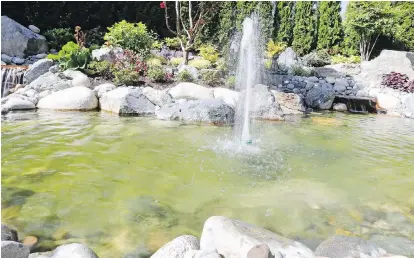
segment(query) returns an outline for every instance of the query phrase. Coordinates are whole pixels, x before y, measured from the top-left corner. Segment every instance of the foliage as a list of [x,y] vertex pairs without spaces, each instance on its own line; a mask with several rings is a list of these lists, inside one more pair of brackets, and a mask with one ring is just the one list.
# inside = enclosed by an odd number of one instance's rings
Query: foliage
[[178,81],[183,82],[192,82],[193,80],[193,78],[190,72],[184,69],[182,71],[178,73],[177,78]]
[[86,69],[88,64],[91,59],[91,54],[88,48],[81,48],[74,42],[70,41],[62,47],[58,54],[48,54],[47,58],[58,61],[61,68],[65,70],[68,69]]
[[194,59],[196,60],[192,60],[187,64],[190,66],[194,67],[198,69],[206,69],[211,67],[211,62],[207,60],[201,59]]
[[[168,60],[164,57],[159,55],[155,55],[151,54],[147,60],[147,63],[149,63],[153,62],[157,64],[161,64],[164,65],[168,63]],[[154,61],[157,60],[159,61]]]
[[276,55],[280,54],[282,52],[287,48],[287,44],[284,42],[275,42],[272,40],[270,40],[267,44],[267,54],[268,58],[272,58]]
[[104,30],[103,32],[100,26],[97,27],[86,31],[86,43],[89,48],[93,45],[103,46],[104,40],[103,38],[105,33]]
[[300,1],[296,3],[295,18],[295,25],[293,31],[293,40],[292,45],[297,54],[302,55],[309,53],[313,49],[315,41],[316,32],[316,28],[315,15],[313,8],[313,1]]
[[409,80],[408,75],[395,72],[391,72],[391,73],[383,75],[383,79],[381,84],[384,86],[405,92],[414,93],[414,86],[413,81],[409,82]]
[[73,31],[69,28],[53,28],[55,29],[50,29],[44,32],[44,36],[47,38],[49,48],[54,49],[61,49],[66,43],[70,41],[74,41]]
[[183,63],[184,62],[184,58],[180,58],[178,57],[176,58],[171,58],[169,62],[170,64],[171,65],[175,67],[176,67]]
[[361,57],[359,56],[352,56],[348,57],[341,55],[337,54],[339,55],[332,56],[331,59],[333,64],[345,63],[350,64],[357,64],[361,62]]
[[313,70],[308,70],[303,67],[299,65],[293,65],[291,66],[292,72],[292,74],[296,76],[304,76],[308,77],[314,75],[314,74]]
[[294,17],[294,1],[279,1],[277,5],[275,20],[276,29],[275,30],[275,36],[276,40],[280,42],[285,42],[289,47],[292,43],[293,39]]
[[181,47],[180,41],[178,37],[168,37],[164,38],[164,43],[165,41],[166,46],[172,49],[180,49]]
[[343,36],[342,20],[340,15],[341,7],[340,8],[341,2],[339,1],[320,1],[318,7],[319,19],[318,26],[318,30],[317,49],[328,49],[338,45],[342,42]]
[[199,48],[200,53],[199,53],[202,58],[209,61],[213,63],[216,62],[219,57],[219,54],[214,46],[210,45],[204,45]]
[[220,78],[221,80],[220,72],[216,70],[206,70],[201,73],[201,78],[202,82],[203,82],[208,85],[213,86],[220,84]]
[[162,82],[166,81],[166,73],[165,69],[161,66],[155,65],[151,66],[150,65],[147,74],[148,78],[152,81],[158,82]]
[[146,62],[148,66],[162,66],[161,60],[156,58],[148,58]]
[[215,63],[215,68],[221,71],[227,71],[227,64],[223,58],[219,58]]
[[138,85],[139,81],[140,81],[140,77],[139,73],[133,70],[124,70],[120,69],[122,70],[113,70],[113,73],[115,78],[114,80],[115,84],[120,85],[128,85],[126,86]]
[[114,77],[113,76],[111,69],[112,67],[112,63],[106,60],[102,60],[104,61],[91,61],[88,66],[88,68],[92,73],[94,75],[98,75],[106,79],[110,79]]
[[112,68],[112,72],[115,77],[115,83],[119,84],[132,85],[137,85],[141,76],[145,75],[147,71],[147,67],[142,57],[138,54],[130,50],[124,50],[124,52],[116,55],[114,64]]
[[151,46],[154,50],[155,49],[160,50],[162,48],[163,44],[162,42],[158,40],[154,40]]
[[138,53],[142,56],[148,55],[153,43],[155,39],[155,34],[151,31],[148,30],[146,25],[140,22],[138,23],[130,23],[123,20],[123,21],[116,23],[111,27],[108,27],[108,31],[103,38],[108,41],[113,45],[119,46],[125,49],[131,50]]
[[236,83],[236,77],[234,76],[229,76],[227,79],[226,85],[230,88],[234,88]]
[[328,65],[331,63],[331,58],[327,50],[317,50],[319,51],[314,51],[304,56],[303,59],[304,61],[308,66],[319,67],[323,66]]
[[272,66],[272,59],[267,59],[264,61],[264,65],[265,69],[266,69],[270,70]]
[[392,10],[394,17],[394,23],[395,33],[394,31],[395,38],[398,42],[403,44],[403,49],[414,51],[414,2],[406,1],[408,2],[394,2],[394,6]]

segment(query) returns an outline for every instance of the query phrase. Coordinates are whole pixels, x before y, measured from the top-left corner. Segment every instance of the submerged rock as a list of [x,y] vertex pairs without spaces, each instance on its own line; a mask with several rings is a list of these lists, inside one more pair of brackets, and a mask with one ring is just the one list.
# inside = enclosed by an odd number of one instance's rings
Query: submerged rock
[[199,240],[194,236],[188,235],[184,235],[179,237],[178,237],[171,241],[166,244],[162,247],[155,253],[150,257],[153,258],[183,258],[185,253],[190,250],[198,250],[200,249],[200,245]]
[[107,111],[122,115],[136,115],[141,116],[150,115],[155,113],[155,105],[148,100],[143,94],[143,89],[133,89],[125,87],[120,87],[116,89],[105,93],[101,96],[100,101],[100,105],[101,109]]
[[370,238],[370,241],[382,247],[392,254],[408,256],[409,257],[414,256],[414,241],[410,240],[406,238],[396,236],[374,235]]
[[59,91],[53,93],[39,100],[37,107],[45,109],[66,110],[92,110],[98,108],[98,101],[93,91],[86,87],[76,86],[78,87],[73,87]]
[[30,252],[29,248],[20,243],[12,241],[2,241],[1,244],[1,257],[4,258],[26,258],[28,257]]
[[1,241],[18,241],[18,236],[17,231],[4,224],[1,224]]

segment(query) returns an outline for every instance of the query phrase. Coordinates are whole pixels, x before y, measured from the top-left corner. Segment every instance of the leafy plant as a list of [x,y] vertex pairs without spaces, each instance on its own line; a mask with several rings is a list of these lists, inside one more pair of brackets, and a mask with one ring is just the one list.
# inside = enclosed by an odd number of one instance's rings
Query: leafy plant
[[60,49],[69,41],[74,41],[74,37],[73,34],[72,29],[68,28],[53,28],[55,29],[50,29],[44,32],[44,36],[47,38],[49,48],[54,49]]
[[110,31],[105,34],[104,39],[110,42],[110,44],[122,47],[124,49],[131,50],[135,52],[140,53],[141,56],[145,56],[149,54],[150,50],[155,39],[155,35],[152,31],[148,30],[146,25],[142,23],[129,23],[124,20],[117,23],[107,29]]
[[234,88],[236,83],[236,77],[234,76],[230,76],[227,78],[227,82],[226,83],[229,88]]
[[56,60],[58,60],[64,57],[67,58],[69,58],[70,54],[74,51],[79,49],[79,46],[74,42],[70,41],[66,43],[58,53],[59,54],[50,54],[46,57],[49,59]]
[[170,64],[171,65],[175,67],[176,67],[183,63],[184,62],[184,58],[171,58],[169,62]]
[[147,67],[141,56],[133,51],[129,50],[124,50],[123,53],[116,54],[114,64],[112,68],[112,72],[115,77],[115,83],[120,84],[133,85],[137,85],[141,76],[145,75],[147,71]]
[[331,59],[333,64],[345,63],[350,64],[357,64],[361,62],[361,57],[359,56],[352,56],[348,57],[341,55],[334,55],[336,56],[332,56]]
[[162,64],[160,60],[155,58],[149,58],[151,59],[147,59],[147,61],[146,61],[148,66],[162,66]]
[[271,69],[272,64],[272,60],[270,59],[266,59],[264,62],[264,64],[265,68],[269,70],[270,69]]
[[314,74],[312,70],[308,70],[303,67],[299,65],[293,65],[291,66],[292,72],[292,74],[296,76],[303,76],[308,77],[313,75]]
[[180,41],[179,38],[175,37],[167,37],[163,39],[165,40],[164,41],[167,46],[168,47],[174,49],[180,49],[181,47]]
[[162,56],[155,55],[151,55],[147,60],[147,64],[150,65],[158,65],[160,66],[164,64],[167,64],[168,62],[166,58]]
[[140,77],[139,73],[133,70],[114,70],[113,73],[115,77],[114,82],[118,85],[138,85],[140,78]]
[[184,69],[180,72],[179,72],[177,76],[177,80],[181,82],[192,82],[193,80],[193,78],[190,72]]
[[220,78],[221,80],[220,73],[220,72],[216,70],[206,70],[208,71],[203,71],[201,75],[201,80],[206,84],[212,86],[216,86],[214,85],[220,84]]
[[163,44],[161,41],[157,40],[153,41],[151,48],[152,47],[153,49],[157,49],[158,50],[162,48]]
[[219,57],[219,54],[216,49],[213,45],[204,45],[199,48],[199,53],[202,58],[209,61],[213,63],[217,61]]
[[326,50],[317,50],[319,51],[314,51],[304,56],[303,59],[304,61],[308,66],[319,67],[327,65],[331,63],[331,58],[329,54]]
[[88,48],[81,48],[76,50],[72,51],[68,58],[66,57],[59,59],[59,65],[63,70],[72,69],[86,69],[88,64],[91,60],[91,54]]
[[383,75],[382,85],[391,88],[401,91],[406,92],[413,93],[414,91],[414,85],[413,81],[409,82],[409,80],[408,75],[395,72],[391,72],[391,73]]
[[194,59],[196,60],[191,60],[188,65],[194,67],[198,69],[206,69],[211,67],[211,62],[207,60],[201,59]]
[[223,58],[219,58],[216,62],[215,65],[216,69],[220,70],[221,71],[227,71],[227,64]]
[[282,52],[287,48],[287,44],[284,42],[275,42],[272,40],[270,40],[267,44],[267,54],[268,58],[272,58],[276,55],[280,54]]
[[93,75],[97,75],[101,76],[106,79],[110,79],[114,77],[113,76],[111,69],[112,67],[112,63],[106,60],[102,60],[104,61],[93,61],[89,63],[88,68],[92,73]]
[[162,66],[154,65],[156,66],[150,66],[147,73],[148,78],[152,81],[158,82],[162,82],[167,81],[167,74],[165,70]]

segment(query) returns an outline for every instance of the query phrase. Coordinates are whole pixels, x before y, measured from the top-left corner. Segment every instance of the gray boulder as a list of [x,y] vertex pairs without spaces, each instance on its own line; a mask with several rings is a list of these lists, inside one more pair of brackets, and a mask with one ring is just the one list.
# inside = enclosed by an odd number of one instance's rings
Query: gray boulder
[[222,99],[225,103],[233,108],[235,108],[238,100],[239,98],[239,93],[235,91],[225,88],[214,88],[213,91],[214,98],[218,99]]
[[33,89],[38,92],[41,92],[47,90],[53,91],[51,92],[62,90],[71,87],[70,83],[67,79],[62,76],[61,75],[48,72],[44,74],[43,74],[33,81],[27,86],[25,88],[29,89]]
[[214,251],[210,252],[203,251],[201,250],[187,250],[182,257],[185,258],[222,258],[218,253]]
[[1,241],[18,241],[18,236],[17,231],[13,229],[6,225],[2,224],[1,225]]
[[339,78],[335,80],[334,88],[333,88],[335,92],[340,93],[344,92],[347,88],[349,86],[349,82],[345,79],[341,78]]
[[176,120],[200,123],[225,124],[230,124],[234,122],[234,111],[232,108],[225,104],[223,100],[217,99],[206,99],[202,100],[198,100],[182,101],[165,105],[155,112],[158,119],[165,120]]
[[92,110],[98,108],[98,101],[93,91],[88,88],[80,86],[69,88],[59,91],[53,93],[39,100],[37,107],[43,109],[66,110]]
[[57,247],[52,253],[51,258],[98,258],[98,256],[90,249],[86,246],[82,244],[76,243],[71,243],[73,244],[68,244]]
[[135,115],[140,116],[151,115],[155,113],[155,105],[148,100],[143,94],[143,89],[133,89],[125,87],[119,87],[119,88],[105,93],[101,96],[100,101],[100,108],[103,110],[115,113],[121,115]]
[[174,101],[170,94],[167,93],[167,92],[160,90],[153,89],[152,87],[145,87],[143,90],[143,94],[155,105],[161,107],[167,104],[173,103]]
[[8,64],[10,64],[12,61],[12,57],[9,56],[5,54],[1,54],[1,60]]
[[[260,84],[258,84],[253,87],[252,91],[251,106],[251,116],[257,119],[274,120],[283,120],[283,112],[280,106],[276,101],[275,97],[270,90],[268,86]],[[244,103],[245,94],[241,94],[240,100],[239,100],[237,108],[241,108],[241,104]]]
[[169,90],[169,94],[175,99],[199,100],[202,99],[210,99],[214,97],[213,94],[213,90],[209,88],[193,83],[187,82],[182,82],[177,85]]
[[288,115],[301,114],[305,111],[305,107],[302,99],[298,94],[292,93],[286,93],[272,90],[271,92],[272,92],[275,97],[276,102],[279,104],[284,115]]
[[11,56],[23,57],[26,55],[34,55],[40,53],[44,53],[48,51],[47,41],[45,37],[35,33],[32,31],[6,16],[1,16],[1,53]]
[[33,25],[29,25],[28,28],[32,31],[36,33],[40,33],[40,29],[37,27]]
[[34,57],[36,57],[36,59],[42,59],[47,57],[47,54],[45,53],[40,53],[42,54],[38,54]]
[[312,251],[304,245],[298,242],[285,238],[267,230],[251,225],[241,221],[219,216],[215,216],[208,218],[204,225],[200,242],[200,249],[204,251],[216,251],[224,257],[247,257],[247,255],[252,249],[258,245],[265,244],[267,245],[273,257],[296,258],[313,258],[314,256]]
[[[153,258],[183,258],[186,252],[190,250],[197,250],[200,248],[200,244],[198,239],[194,236],[190,235],[184,235],[179,237],[178,237],[171,241],[166,244],[162,247],[155,253],[150,257]],[[189,256],[187,257],[191,257],[193,256]]]
[[47,59],[43,59],[36,62],[32,65],[26,71],[24,74],[24,82],[27,83],[25,84],[30,83],[36,79],[40,76],[44,74],[49,71],[49,70],[53,65],[53,60]]
[[356,257],[376,258],[386,256],[387,252],[376,245],[363,239],[357,237],[343,236],[338,235],[330,237],[324,241],[316,248],[315,253],[316,256],[341,258]]
[[104,46],[99,49],[93,50],[92,53],[92,59],[98,61],[103,61],[105,60],[110,62],[114,62],[115,58],[117,54],[122,54],[123,52],[122,48],[116,47],[108,47]]
[[54,65],[50,67],[49,70],[50,73],[55,73],[59,72],[59,65]]
[[371,242],[376,244],[382,247],[387,250],[387,252],[397,255],[402,255],[410,257],[414,256],[414,241],[406,238],[394,236],[378,235],[373,235],[370,239]]
[[269,247],[265,244],[260,244],[251,248],[247,254],[247,257],[245,258],[271,258],[272,256]]
[[34,104],[30,101],[29,100],[15,97],[12,97],[7,100],[7,102],[3,106],[9,110],[26,110],[35,109],[35,104]]
[[294,50],[290,47],[287,48],[287,49],[282,52],[279,56],[277,60],[279,67],[287,69],[298,64],[298,57]]
[[307,94],[305,98],[305,102],[307,106],[313,108],[322,110],[326,110],[331,108],[335,97],[335,92],[330,84],[326,84],[319,87],[315,87],[310,90]]
[[91,88],[92,86],[92,85],[87,75],[81,73],[79,74],[78,74],[73,78],[71,83],[73,87],[81,86],[84,87]]
[[337,103],[333,105],[333,110],[338,111],[347,111],[347,107],[346,104],[342,103]]
[[12,241],[1,241],[1,257],[4,258],[28,258],[30,252],[29,248],[20,243]]
[[93,91],[94,91],[97,98],[99,98],[105,93],[112,90],[116,89],[116,86],[114,84],[108,83],[104,83],[106,84],[102,84],[95,87]]

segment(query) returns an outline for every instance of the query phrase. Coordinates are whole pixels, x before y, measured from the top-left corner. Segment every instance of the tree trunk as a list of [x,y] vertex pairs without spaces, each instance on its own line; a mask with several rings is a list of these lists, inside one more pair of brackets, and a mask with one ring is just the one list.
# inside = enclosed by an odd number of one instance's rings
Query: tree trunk
[[183,50],[184,60],[184,64],[187,65],[188,65],[188,60],[189,62],[188,58],[189,60],[189,51],[185,49]]

